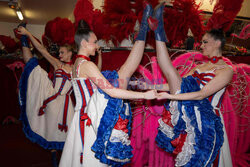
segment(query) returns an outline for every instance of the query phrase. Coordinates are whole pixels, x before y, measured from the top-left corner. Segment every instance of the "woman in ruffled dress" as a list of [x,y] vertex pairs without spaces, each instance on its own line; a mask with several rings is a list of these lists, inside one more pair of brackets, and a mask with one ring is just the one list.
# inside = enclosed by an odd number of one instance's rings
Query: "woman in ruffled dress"
[[105,166],[111,165],[114,166],[120,166],[129,162],[132,157],[132,148],[130,144],[129,135],[130,134],[132,117],[130,106],[124,99],[154,99],[156,96],[156,92],[152,90],[147,92],[135,92],[126,90],[130,78],[137,68],[142,58],[145,45],[146,35],[149,29],[147,21],[148,17],[152,15],[153,10],[151,5],[147,4],[146,3],[144,11],[139,33],[136,39],[136,41],[127,59],[118,71],[105,71],[101,73],[96,66],[96,65],[89,61],[89,56],[94,54],[97,49],[99,49],[96,36],[89,28],[83,28],[79,27],[75,34],[75,41],[79,48],[77,58],[73,68],[73,75],[72,82],[76,99],[75,113],[63,151],[60,163],[60,167]]
[[[21,118],[23,125],[23,130],[27,138],[43,147],[43,148],[51,150],[52,154],[52,160],[53,166],[58,166],[57,161],[56,150],[62,150],[65,142],[69,126],[74,114],[74,109],[71,98],[70,96],[73,90],[71,82],[72,63],[73,49],[71,45],[66,44],[60,47],[59,52],[59,59],[52,56],[42,44],[40,44],[26,28],[24,24],[21,24],[18,28],[18,33],[22,35],[20,40],[21,40],[24,62],[26,63],[19,85],[19,98],[21,109]],[[51,81],[47,72],[40,67],[36,58],[32,55],[29,44],[28,39],[29,38],[34,47],[40,52],[43,57],[47,59],[50,64],[54,67],[55,73],[54,81]]]
[[164,5],[160,4],[154,11],[154,17],[150,18],[158,20],[158,25],[153,25],[149,27],[156,27],[155,31],[157,59],[162,71],[167,79],[168,83],[165,87],[170,91],[170,93],[164,92],[159,93],[157,99],[170,99],[171,101],[166,107],[166,109],[162,117],[159,121],[159,130],[156,139],[157,144],[166,151],[176,155],[175,162],[175,166],[190,166],[194,167],[211,166],[223,166],[228,167],[232,166],[230,151],[222,115],[220,111],[220,103],[226,87],[231,81],[233,74],[232,68],[225,63],[222,58],[222,49],[225,43],[223,32],[219,30],[212,30],[206,33],[203,37],[201,46],[203,54],[208,57],[208,62],[197,66],[190,71],[187,75],[181,78],[178,72],[173,66],[166,47],[167,39],[164,28],[163,17]]

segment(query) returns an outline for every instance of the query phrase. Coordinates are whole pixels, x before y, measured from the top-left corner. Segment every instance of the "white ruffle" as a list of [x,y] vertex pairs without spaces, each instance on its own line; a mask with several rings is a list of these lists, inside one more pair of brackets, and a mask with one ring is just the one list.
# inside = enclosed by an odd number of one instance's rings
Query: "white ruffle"
[[120,142],[124,145],[130,145],[131,141],[129,139],[129,135],[121,130],[113,129],[109,140],[111,141],[109,142]]
[[194,128],[191,124],[191,121],[187,116],[183,105],[182,109],[182,113],[183,113],[182,119],[185,121],[186,125],[186,130],[185,130],[187,133],[186,139],[182,148],[182,150],[177,156],[175,160],[176,162],[175,166],[183,166],[190,161],[191,158],[194,153],[195,155],[195,150],[193,146],[194,144],[195,146],[195,135]]
[[125,115],[127,116],[131,115],[130,114],[129,110],[130,111],[129,109],[130,107],[128,103],[126,103],[122,102],[123,105],[126,105]]
[[[177,123],[179,119],[179,115],[180,115],[178,108],[178,101],[170,101],[169,105],[169,109],[171,114],[171,122],[174,127]],[[179,94],[180,92],[180,90],[179,90],[174,94]]]
[[173,128],[163,122],[162,118],[161,118],[158,120],[159,124],[159,130],[162,132],[168,137],[172,139],[174,135]]

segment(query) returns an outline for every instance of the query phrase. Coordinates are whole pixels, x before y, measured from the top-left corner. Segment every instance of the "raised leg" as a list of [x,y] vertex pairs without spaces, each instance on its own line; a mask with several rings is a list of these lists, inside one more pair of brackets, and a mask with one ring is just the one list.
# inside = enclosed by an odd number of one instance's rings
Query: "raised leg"
[[156,47],[157,59],[162,71],[164,74],[168,82],[170,91],[172,95],[173,94],[176,93],[177,90],[180,90],[181,80],[181,78],[178,72],[172,64],[165,42],[169,41],[168,40],[165,32],[164,25],[163,17],[164,7],[164,3],[162,3],[158,6],[157,6],[154,12],[154,18],[149,18],[152,19],[156,19],[157,21],[158,22],[152,21],[149,22],[153,24],[151,24],[150,27],[154,27],[155,36],[156,42]]
[[141,23],[139,32],[134,45],[127,59],[118,72],[120,81],[120,88],[127,89],[127,85],[130,78],[137,68],[140,63],[144,52],[146,36],[148,31],[149,31],[148,21],[147,21],[150,15],[151,16],[153,13],[153,9],[151,5],[149,3],[145,2],[144,4],[144,8],[143,15]]
[[[30,50],[29,42],[28,41],[28,37],[26,35],[22,35],[20,39],[22,48],[24,62],[27,63],[33,56]],[[20,27],[18,26],[26,27],[26,23],[21,23],[17,26]]]
[[28,39],[26,35],[22,35],[21,40],[20,38],[21,42],[23,55],[24,62],[27,63],[33,56],[30,50],[28,42]]
[[169,88],[171,94],[175,94],[177,90],[180,90],[181,80],[181,78],[178,72],[172,64],[171,60],[169,56],[167,48],[165,42],[157,41],[156,40],[156,44],[157,60],[159,65],[166,78],[168,82]]

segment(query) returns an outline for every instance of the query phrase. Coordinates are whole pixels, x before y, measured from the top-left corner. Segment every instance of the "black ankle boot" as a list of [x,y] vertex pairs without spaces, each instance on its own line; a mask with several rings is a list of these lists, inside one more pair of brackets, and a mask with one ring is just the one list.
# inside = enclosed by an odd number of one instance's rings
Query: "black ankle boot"
[[145,1],[144,4],[144,9],[142,18],[140,26],[140,29],[138,34],[136,38],[136,40],[138,40],[145,41],[146,39],[147,32],[149,31],[148,20],[149,16],[152,16],[153,12],[153,8],[152,7],[150,3],[149,5],[149,3]]

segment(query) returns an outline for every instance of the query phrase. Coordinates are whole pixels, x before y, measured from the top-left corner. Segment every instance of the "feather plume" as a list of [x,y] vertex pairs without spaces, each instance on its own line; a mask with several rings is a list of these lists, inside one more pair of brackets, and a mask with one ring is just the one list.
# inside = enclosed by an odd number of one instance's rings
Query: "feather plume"
[[243,1],[244,0],[218,0],[215,5],[213,10],[213,14],[211,17],[208,21],[207,26],[206,25],[207,30],[214,29],[222,29],[223,31],[227,31],[230,27],[234,20],[241,8]]

